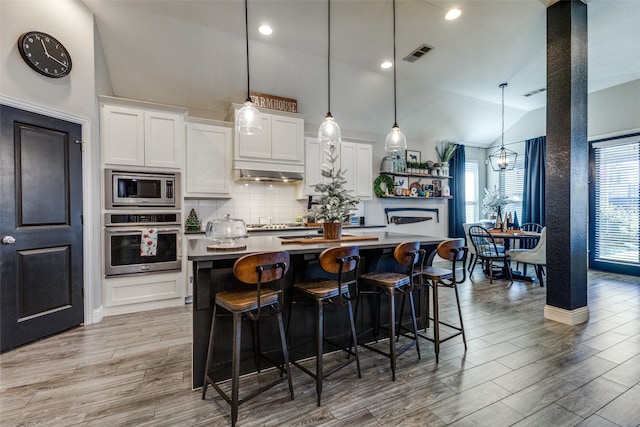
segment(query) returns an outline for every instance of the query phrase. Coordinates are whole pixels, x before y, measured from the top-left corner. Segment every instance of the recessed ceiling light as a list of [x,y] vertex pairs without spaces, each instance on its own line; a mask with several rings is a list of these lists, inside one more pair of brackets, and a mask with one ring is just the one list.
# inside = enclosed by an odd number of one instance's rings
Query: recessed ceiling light
[[260,26],[259,29],[258,29],[261,34],[266,35],[271,35],[273,31],[271,27],[270,26],[265,24],[265,25]]
[[453,8],[446,13],[445,18],[447,20],[454,20],[458,18],[461,14],[461,10],[457,8]]
[[393,66],[392,62],[388,61],[384,61],[380,66],[381,68],[386,69],[391,68]]

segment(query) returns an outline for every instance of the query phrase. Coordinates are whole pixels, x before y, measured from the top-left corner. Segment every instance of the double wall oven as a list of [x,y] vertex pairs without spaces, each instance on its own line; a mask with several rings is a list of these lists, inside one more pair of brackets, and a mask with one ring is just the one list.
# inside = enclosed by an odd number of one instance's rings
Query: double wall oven
[[[181,271],[182,262],[182,220],[179,201],[179,173],[155,173],[124,171],[118,171],[107,169],[105,173],[105,203],[106,211],[104,215],[105,235],[105,277],[114,277],[125,275],[136,275],[163,272]],[[150,230],[153,237],[153,251],[142,251],[144,237]]]

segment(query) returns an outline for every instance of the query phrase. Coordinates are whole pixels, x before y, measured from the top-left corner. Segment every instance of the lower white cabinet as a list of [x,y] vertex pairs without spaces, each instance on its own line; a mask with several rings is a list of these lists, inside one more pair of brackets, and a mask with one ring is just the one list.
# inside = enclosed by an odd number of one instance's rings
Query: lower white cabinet
[[169,273],[145,274],[134,276],[113,277],[103,279],[103,290],[104,312],[105,316],[143,311],[148,310],[183,305],[185,301],[185,275],[183,271]]
[[230,127],[220,126],[198,122],[187,122],[186,139],[185,197],[204,198],[230,197],[231,193],[232,171],[232,131]]

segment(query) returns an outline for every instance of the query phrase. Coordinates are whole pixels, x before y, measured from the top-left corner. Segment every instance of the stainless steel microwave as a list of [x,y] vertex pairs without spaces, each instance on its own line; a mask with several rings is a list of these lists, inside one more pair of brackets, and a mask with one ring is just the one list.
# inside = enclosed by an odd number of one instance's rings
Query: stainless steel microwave
[[179,208],[179,173],[156,173],[120,171],[111,169],[106,169],[105,181],[106,185],[105,194],[107,208],[121,208],[152,207]]

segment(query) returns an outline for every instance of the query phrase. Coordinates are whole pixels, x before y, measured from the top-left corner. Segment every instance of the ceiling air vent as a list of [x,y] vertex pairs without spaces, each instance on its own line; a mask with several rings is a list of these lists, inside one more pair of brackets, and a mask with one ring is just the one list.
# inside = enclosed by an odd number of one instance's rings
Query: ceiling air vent
[[528,97],[535,95],[542,92],[546,91],[546,88],[542,87],[544,88],[537,89],[523,95],[523,96]]
[[408,55],[407,56],[402,59],[404,60],[413,63],[434,48],[425,44],[423,44],[417,48]]

